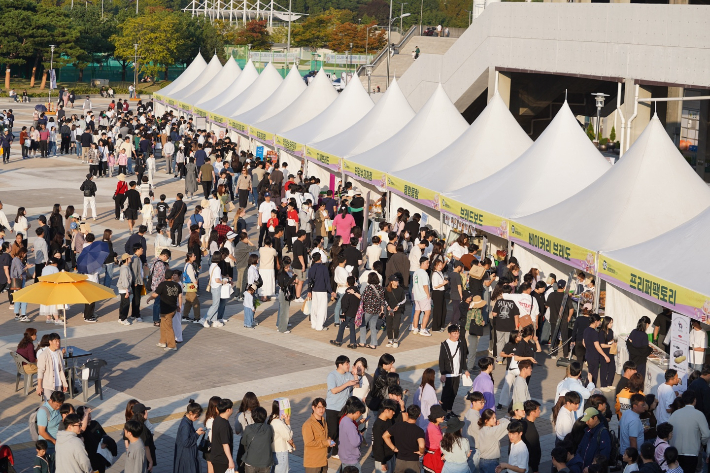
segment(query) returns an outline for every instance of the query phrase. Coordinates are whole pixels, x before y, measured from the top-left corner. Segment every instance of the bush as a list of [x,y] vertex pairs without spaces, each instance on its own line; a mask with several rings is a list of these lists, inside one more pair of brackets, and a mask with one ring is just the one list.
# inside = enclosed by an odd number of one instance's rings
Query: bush
[[609,139],[605,137],[600,139],[600,145],[607,145],[609,141]]
[[593,125],[590,123],[587,128],[586,133],[590,140],[594,141],[595,139]]
[[609,139],[611,142],[615,142],[616,140],[616,133],[615,128],[613,125],[610,133],[609,138]]

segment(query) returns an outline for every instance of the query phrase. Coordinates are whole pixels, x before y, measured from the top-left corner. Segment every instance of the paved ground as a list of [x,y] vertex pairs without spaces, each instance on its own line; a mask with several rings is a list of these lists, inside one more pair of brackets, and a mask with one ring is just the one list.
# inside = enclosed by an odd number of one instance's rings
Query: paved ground
[[[117,324],[117,300],[113,299],[97,305],[98,324],[84,324],[79,307],[72,307],[68,313],[68,338],[62,344],[78,346],[109,362],[103,373],[103,401],[91,389],[87,404],[94,408],[95,418],[118,439],[124,419],[123,413],[127,400],[135,398],[151,407],[150,416],[157,427],[158,465],[154,472],[171,472],[175,430],[189,398],[193,398],[204,406],[213,394],[239,401],[246,391],[254,391],[264,406],[277,397],[286,396],[291,399],[297,450],[291,457],[291,467],[297,473],[303,471],[301,464],[302,446],[300,431],[301,424],[310,414],[310,401],[317,396],[325,396],[325,376],[334,368],[333,361],[339,354],[347,354],[352,359],[365,355],[373,372],[379,357],[386,349],[352,351],[334,347],[327,342],[335,336],[330,315],[331,331],[314,332],[298,305],[291,310],[292,334],[279,334],[275,329],[277,304],[267,303],[258,308],[257,319],[261,324],[255,331],[242,328],[242,307],[234,301],[227,306],[226,316],[232,319],[224,328],[205,328],[192,324],[183,324],[184,341],[176,352],[165,353],[155,346],[159,337],[158,330],[147,322],[126,327]],[[80,213],[82,198],[79,188],[87,168],[73,157],[21,160],[19,148],[14,146],[10,164],[0,167],[0,198],[10,219],[19,206],[26,206],[34,228],[38,215],[50,212],[52,204],[75,205]],[[7,352],[15,348],[27,326],[38,328],[39,336],[60,328],[46,325],[39,317],[37,306],[30,306],[31,325],[14,322],[5,296],[0,296],[0,381],[0,443],[12,445],[18,472],[31,470],[34,453],[26,425],[30,412],[38,406],[37,395],[24,396],[21,390],[15,391],[15,366]],[[405,388],[414,393],[424,368],[437,365],[439,346],[446,336],[438,333],[430,338],[412,336],[407,331],[399,348],[387,351],[393,354]],[[554,362],[541,353],[530,384],[531,395],[543,403],[543,417],[538,421],[545,461],[554,443],[549,417],[556,383],[564,377],[564,369],[555,367]],[[91,225],[97,234],[105,228],[113,228],[115,244],[121,249],[127,236],[127,225],[113,219],[112,196],[116,181],[111,178],[97,180],[99,221]],[[157,176],[158,194],[165,192],[172,199],[185,185],[160,171]],[[0,109],[13,107],[17,117],[15,131],[30,119],[30,107],[0,102]],[[184,247],[173,251],[172,267],[182,266]],[[373,464],[368,451],[363,451],[364,471],[373,471]],[[493,375],[499,387],[505,373],[498,366]],[[463,413],[463,388],[454,409]],[[204,292],[201,296],[203,312],[207,310],[209,298]],[[109,471],[122,472],[122,457]],[[150,307],[143,310],[144,320],[150,319]],[[84,401],[80,395],[71,402],[79,406]],[[539,471],[549,470],[549,462],[544,462]],[[330,466],[334,471],[340,464],[332,459]],[[253,225],[255,219],[251,211],[247,224]],[[188,202],[190,214],[196,202]],[[151,236],[147,241],[152,256]],[[380,343],[386,338],[380,333]]]

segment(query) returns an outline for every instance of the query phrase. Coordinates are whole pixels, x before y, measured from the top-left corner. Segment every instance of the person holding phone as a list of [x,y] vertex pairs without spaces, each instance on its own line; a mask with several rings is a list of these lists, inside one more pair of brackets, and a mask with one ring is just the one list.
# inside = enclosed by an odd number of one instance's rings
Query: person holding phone
[[305,421],[302,427],[302,435],[304,447],[303,464],[306,473],[327,473],[328,469],[328,448],[335,446],[335,442],[330,438],[328,431],[328,425],[325,420],[326,402],[324,398],[317,398],[312,401],[312,414],[309,419]]

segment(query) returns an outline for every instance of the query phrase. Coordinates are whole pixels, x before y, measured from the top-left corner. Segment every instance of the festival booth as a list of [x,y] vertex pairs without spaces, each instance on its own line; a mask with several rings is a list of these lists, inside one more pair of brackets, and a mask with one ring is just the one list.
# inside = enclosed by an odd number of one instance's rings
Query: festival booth
[[466,131],[468,125],[446,94],[440,83],[434,92],[425,104],[405,126],[386,141],[362,153],[343,158],[343,167],[345,174],[355,178],[358,182],[385,188],[391,191],[390,208],[407,207],[413,213],[427,214],[424,220],[434,228],[439,228],[440,218],[439,212],[435,210],[437,206],[432,194],[419,195],[416,188],[407,185],[401,181],[389,178],[389,174],[418,164],[433,156],[439,150],[449,145]]
[[[515,239],[519,232],[518,226],[509,220],[542,210],[565,200],[603,175],[611,166],[597,150],[582,129],[566,101],[549,125],[536,141],[521,155],[509,164],[486,178],[455,191],[442,194],[440,202],[442,212],[461,219],[478,229],[501,238],[516,241],[513,253],[523,268],[530,268],[533,264],[537,266],[544,278],[552,271],[560,277],[570,271],[569,266],[551,258],[534,253]],[[564,218],[583,226],[583,215],[572,213]]]
[[192,113],[198,128],[205,128],[205,119],[208,113],[206,109],[202,108],[201,103],[206,102],[215,97],[221,96],[242,72],[235,60],[230,56],[218,74],[214,76],[211,81],[184,98],[183,101],[192,106]]
[[[279,133],[290,130],[310,121],[321,113],[337,99],[338,95],[325,73],[321,70],[301,94],[287,107],[279,113],[271,117],[256,123],[250,126],[250,136],[254,139],[273,149],[276,149],[276,138]],[[297,158],[285,152],[281,152],[279,159],[288,163],[291,172],[301,168],[303,162],[302,158]]]
[[214,78],[223,68],[218,56],[215,54],[200,75],[192,82],[180,90],[171,94],[170,97],[174,103],[169,107],[181,114],[193,115],[193,108],[191,103],[186,101],[185,98],[201,89],[203,87],[210,84]]
[[[348,129],[365,116],[375,106],[359,80],[354,80],[349,82],[345,88],[337,97],[323,112],[301,125],[283,132],[276,134],[276,147],[282,151],[281,156],[290,156],[293,161],[305,159],[308,175],[320,178],[322,187],[329,183],[334,186],[335,182],[330,178],[336,170],[326,166],[321,166],[318,160],[306,160],[306,145],[325,140]],[[319,73],[314,81],[318,80]],[[342,177],[338,172],[338,178]],[[313,82],[309,88],[314,86]],[[332,88],[331,84],[327,85]]]
[[[198,105],[200,110],[205,111],[207,123],[215,123],[212,117],[214,111],[222,106],[226,103],[234,101],[238,97],[260,76],[250,59],[241,72],[228,86],[223,92],[215,95],[210,98],[203,99]],[[226,126],[214,126],[215,131],[220,130],[224,133]],[[226,118],[220,116],[220,120],[224,119],[226,122]]]
[[[258,106],[271,96],[278,88],[283,81],[282,77],[270,62],[252,83],[241,92],[228,102],[220,101],[221,106],[209,112],[208,120],[218,126],[230,131],[231,138],[237,142],[241,149],[246,149],[245,140],[240,139],[241,135],[237,133],[237,128],[242,135],[246,133],[245,125],[241,124],[232,118],[234,116],[246,112]],[[237,80],[244,76],[245,69]]]
[[161,115],[165,113],[167,105],[174,106],[175,102],[169,97],[173,94],[181,90],[197,79],[207,66],[207,64],[199,52],[196,57],[188,67],[171,83],[153,94],[154,102],[156,109],[156,115]]

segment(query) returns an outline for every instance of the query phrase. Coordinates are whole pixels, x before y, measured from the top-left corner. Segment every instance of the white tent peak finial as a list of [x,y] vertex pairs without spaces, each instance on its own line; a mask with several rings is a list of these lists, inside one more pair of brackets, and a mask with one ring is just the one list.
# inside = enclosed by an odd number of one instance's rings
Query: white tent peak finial
[[565,90],[565,103],[567,103],[567,96],[568,92],[566,88]]

